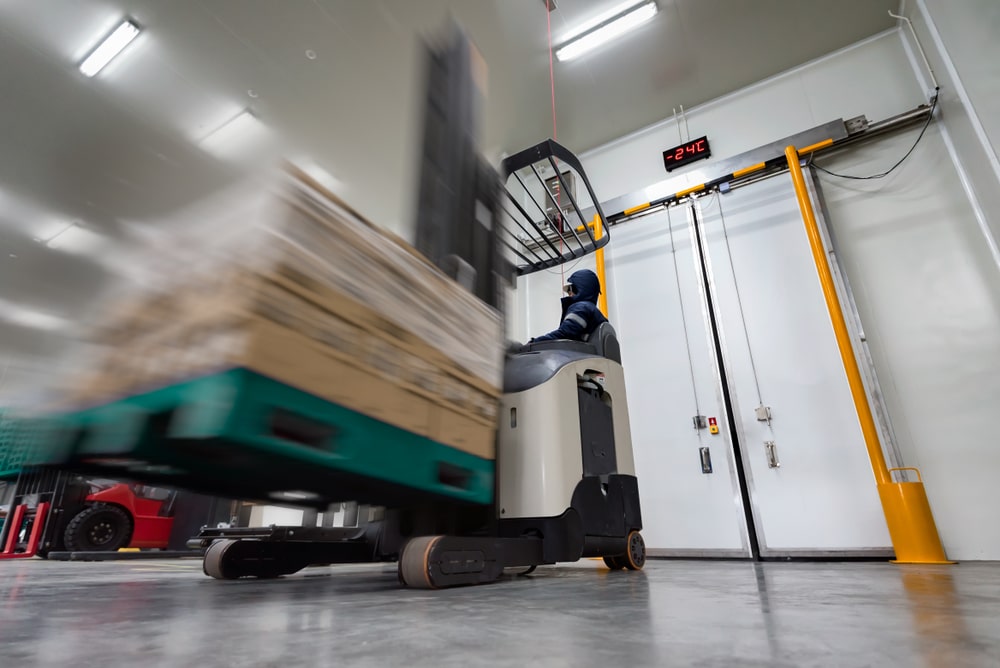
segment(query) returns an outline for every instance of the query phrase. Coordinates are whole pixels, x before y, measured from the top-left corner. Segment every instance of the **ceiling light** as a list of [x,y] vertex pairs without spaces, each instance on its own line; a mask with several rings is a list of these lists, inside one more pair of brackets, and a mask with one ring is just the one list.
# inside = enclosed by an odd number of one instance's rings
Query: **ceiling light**
[[45,245],[52,249],[73,253],[85,253],[92,250],[101,243],[102,237],[94,232],[80,226],[76,223],[72,223],[60,232],[45,241]]
[[270,493],[270,497],[277,500],[290,500],[294,501],[307,500],[314,500],[319,498],[318,494],[306,491],[291,490],[289,491],[278,491]]
[[13,324],[28,328],[48,330],[58,330],[68,325],[69,321],[62,317],[25,307],[16,303],[0,299],[0,319]]
[[653,18],[659,10],[655,1],[645,2],[631,0],[571,31],[568,39],[555,53],[559,61],[568,61],[617,38]]
[[262,139],[267,131],[266,126],[248,109],[241,112],[204,137],[200,143],[201,147],[208,152],[218,157],[231,157],[237,152],[251,143]]
[[126,19],[118,26],[86,57],[79,67],[80,71],[87,77],[93,77],[100,71],[140,34],[140,29],[135,23]]

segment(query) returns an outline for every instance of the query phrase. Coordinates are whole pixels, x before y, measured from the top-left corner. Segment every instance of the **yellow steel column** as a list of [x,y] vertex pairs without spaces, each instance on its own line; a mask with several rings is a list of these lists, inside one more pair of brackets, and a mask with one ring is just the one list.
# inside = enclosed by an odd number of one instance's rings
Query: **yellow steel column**
[[[608,318],[607,295],[607,289],[605,267],[604,247],[597,249],[595,255],[596,273],[598,277],[601,288],[601,292],[598,301],[599,310]],[[594,236],[595,240],[600,240],[603,236],[603,225],[599,217],[596,213],[590,225],[594,228]]]
[[948,563],[932,516],[923,485],[918,473],[918,482],[893,482],[890,470],[887,466],[848,331],[803,175],[798,151],[790,145],[785,152],[797,199],[824,296],[851,391],[898,563]]

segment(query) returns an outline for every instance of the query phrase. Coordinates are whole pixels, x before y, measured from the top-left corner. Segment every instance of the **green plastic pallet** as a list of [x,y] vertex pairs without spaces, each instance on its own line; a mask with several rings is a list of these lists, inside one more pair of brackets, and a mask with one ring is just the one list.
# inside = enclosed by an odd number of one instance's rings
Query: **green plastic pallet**
[[22,419],[17,418],[8,409],[0,409],[0,481],[16,479],[34,447],[34,434],[27,423]]
[[55,416],[34,424],[36,435],[30,463],[101,471],[125,477],[171,483],[209,493],[239,493],[238,498],[275,498],[275,492],[293,491],[335,500],[348,500],[365,494],[367,502],[378,503],[380,494],[404,498],[410,490],[477,504],[489,504],[493,499],[494,462],[450,447],[343,407],[251,371],[239,367],[64,416]]

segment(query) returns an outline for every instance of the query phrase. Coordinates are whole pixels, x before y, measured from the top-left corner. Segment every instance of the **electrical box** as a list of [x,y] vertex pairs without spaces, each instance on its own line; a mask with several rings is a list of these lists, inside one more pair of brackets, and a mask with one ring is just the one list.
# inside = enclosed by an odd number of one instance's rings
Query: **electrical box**
[[[545,179],[544,183],[547,190],[545,197],[547,203],[545,211],[548,222],[554,226],[558,231],[563,232],[560,221],[572,210],[572,202],[576,197],[576,187],[574,174],[570,171],[566,171],[561,174],[562,183],[559,176],[553,176]],[[563,192],[563,182],[566,186],[566,192]]]

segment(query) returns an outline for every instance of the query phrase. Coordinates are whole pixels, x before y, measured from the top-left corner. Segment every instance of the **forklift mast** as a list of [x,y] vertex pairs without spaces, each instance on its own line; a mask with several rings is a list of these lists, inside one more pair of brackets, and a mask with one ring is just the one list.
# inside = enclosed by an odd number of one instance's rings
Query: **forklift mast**
[[[478,151],[480,127],[486,100],[486,64],[477,49],[457,26],[453,26],[442,46],[427,48],[423,145],[421,155],[415,245],[428,259],[486,303],[502,311],[503,287],[517,276],[551,268],[587,255],[609,243],[608,225],[597,198],[578,158],[551,138],[503,159],[499,174]],[[574,189],[578,182],[585,188],[594,214],[587,217]]]
[[501,309],[503,267],[496,238],[495,218],[498,209],[499,181],[497,174],[477,150],[481,119],[486,97],[486,65],[478,51],[457,26],[452,26],[447,42],[440,49],[428,48],[426,53],[425,88],[426,93],[416,228],[416,248],[441,269],[490,306]]

